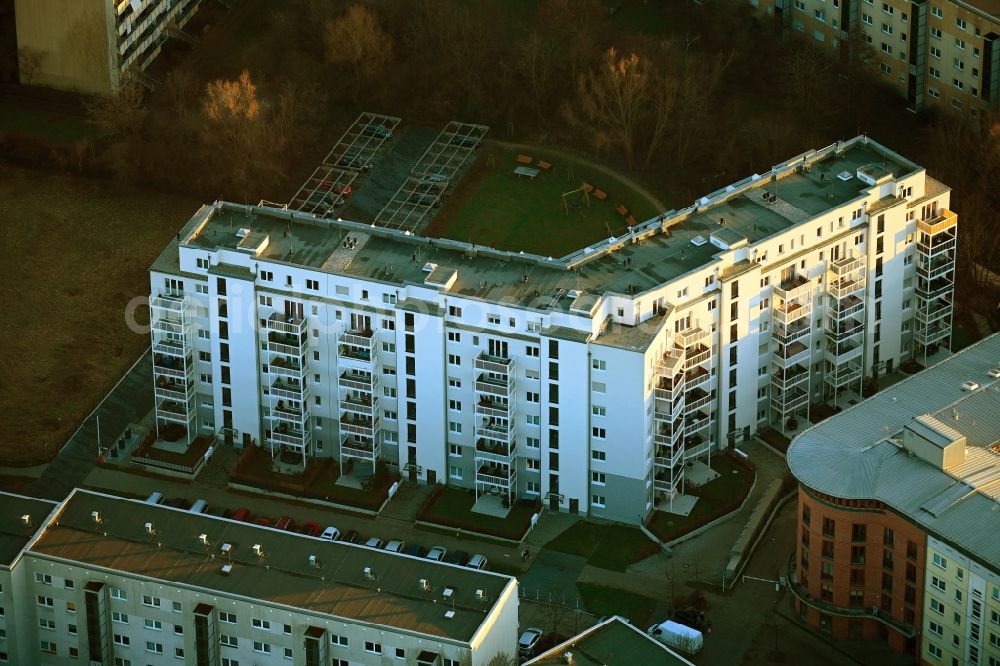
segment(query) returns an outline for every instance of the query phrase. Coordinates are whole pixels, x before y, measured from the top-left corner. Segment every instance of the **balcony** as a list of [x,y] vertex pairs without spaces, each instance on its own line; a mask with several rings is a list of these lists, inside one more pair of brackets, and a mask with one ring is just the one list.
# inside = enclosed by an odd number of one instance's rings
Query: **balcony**
[[829,265],[829,270],[834,276],[843,277],[851,274],[857,272],[859,273],[863,271],[866,265],[866,259],[862,256],[856,257],[847,257],[831,261]]
[[864,291],[866,284],[864,278],[851,278],[845,277],[832,280],[828,283],[827,288],[828,293],[836,299],[841,299],[858,294]]
[[783,346],[772,353],[772,362],[780,368],[785,369],[797,364],[808,364],[810,356],[810,347],[800,342],[796,341],[788,345]]
[[265,330],[276,333],[290,335],[301,339],[306,333],[308,323],[306,319],[276,313],[272,313],[269,317],[265,319]]
[[952,279],[945,277],[940,277],[934,280],[928,281],[918,278],[915,292],[918,297],[925,300],[929,300],[949,294],[954,290],[954,283]]
[[655,467],[661,467],[672,468],[679,464],[682,460],[683,448],[679,446],[657,446],[654,452],[654,457],[653,462]]
[[862,370],[859,362],[850,362],[832,370],[828,370],[825,374],[824,381],[834,388],[839,389],[852,383],[859,381],[862,375]]
[[825,331],[827,338],[836,342],[843,342],[853,336],[864,333],[864,324],[861,320],[854,318],[849,318],[842,320],[832,320],[828,323],[828,327]]
[[312,438],[309,430],[289,427],[284,424],[281,424],[274,428],[267,437],[270,442],[278,444],[286,444],[294,446],[301,449],[307,447]]
[[828,339],[826,347],[826,358],[832,363],[839,365],[853,359],[860,357],[863,347],[861,341],[850,339],[843,342],[834,342]]
[[695,459],[709,452],[712,445],[712,439],[701,435],[694,435],[686,437],[684,455],[684,461]]
[[935,236],[941,233],[949,230],[957,224],[957,215],[953,212],[947,209],[943,209],[938,215],[928,220],[917,220],[917,226],[918,230],[931,236]]
[[953,305],[950,294],[926,302],[919,298],[915,314],[915,318],[920,322],[926,324],[946,317],[952,313],[953,309]]
[[484,393],[508,398],[512,396],[513,390],[513,374],[507,375],[502,378],[489,374],[484,373],[479,376],[475,383],[475,390],[480,393]]
[[831,317],[838,320],[842,320],[862,312],[864,308],[864,301],[856,296],[850,296],[844,299],[835,300],[831,303],[828,311]]
[[687,392],[685,398],[685,412],[688,413],[709,405],[712,400],[712,394],[701,389],[695,389]]
[[477,461],[487,461],[491,463],[501,463],[507,465],[512,465],[517,454],[515,443],[505,444],[500,444],[484,439],[479,439],[476,444],[475,457]]
[[955,270],[955,261],[953,257],[945,256],[938,256],[940,257],[918,260],[917,275],[925,280],[933,280],[947,275]]
[[710,425],[710,416],[703,411],[697,411],[686,415],[685,414],[684,427],[685,436],[689,436],[698,433]]
[[698,366],[685,373],[685,389],[705,388],[710,382],[711,378],[711,373],[702,366]]
[[661,358],[656,371],[660,375],[669,377],[675,375],[681,372],[684,360],[684,355],[682,351],[677,350],[667,351]]
[[152,347],[154,354],[177,357],[187,357],[191,348],[182,340],[170,338],[160,339],[154,342]]
[[165,399],[156,402],[156,417],[162,419],[177,423],[186,424],[195,417],[187,402]]
[[771,399],[771,406],[780,412],[787,413],[804,408],[809,405],[809,396],[807,392],[799,386],[790,390],[776,393]]
[[369,331],[352,331],[343,333],[339,337],[338,354],[340,360],[345,367],[352,367],[369,368],[377,357],[377,338]]
[[488,463],[484,463],[477,468],[476,479],[476,483],[496,487],[508,491],[513,487],[515,479],[515,470],[513,466]]
[[654,401],[654,418],[661,421],[672,422],[676,420],[682,415],[685,405],[684,395],[678,392],[673,402],[659,401]]
[[794,323],[787,325],[784,324],[775,326],[773,332],[774,339],[781,344],[786,345],[798,340],[808,337],[811,331],[811,320],[800,321],[798,323]]
[[185,335],[189,326],[179,319],[175,319],[168,317],[158,317],[152,320],[151,325],[152,331],[156,334],[161,334],[164,336],[173,336],[181,340]]
[[494,399],[484,394],[477,402],[475,408],[475,413],[480,416],[491,418],[498,418],[509,419],[513,418],[513,402],[505,399]]
[[780,303],[775,299],[775,306],[772,311],[772,316],[776,322],[787,326],[801,319],[810,315],[812,311],[812,305],[811,301],[803,303],[792,303],[788,302]]
[[340,409],[345,412],[359,415],[371,418],[375,413],[376,407],[372,402],[370,398],[366,400],[357,400],[350,397],[340,400]]
[[663,492],[671,496],[675,494],[683,478],[683,472],[673,472],[670,470],[664,470],[654,476],[654,489],[659,492]]
[[513,424],[507,423],[498,423],[491,420],[486,424],[476,428],[476,437],[483,438],[503,442],[508,442],[512,440],[514,429]]
[[660,423],[658,427],[654,430],[654,444],[673,447],[678,446],[681,442],[684,431],[683,422],[679,420],[673,424],[669,423]]
[[786,301],[809,297],[812,292],[812,285],[811,280],[799,274],[797,274],[791,278],[783,281],[773,287],[774,295]]
[[710,361],[712,354],[711,348],[698,343],[695,347],[688,349],[684,366],[685,371],[693,369],[697,366]]
[[678,374],[674,376],[659,376],[654,386],[654,397],[659,400],[663,400],[669,402],[682,395],[685,389],[685,381],[683,375]]
[[183,378],[193,377],[193,371],[192,360],[190,356],[181,355],[179,361],[177,356],[154,353],[154,362],[153,366],[154,376],[162,376],[176,378]]
[[512,359],[488,355],[482,352],[479,357],[476,358],[474,368],[479,370],[500,375],[509,375],[512,369]]
[[285,380],[278,376],[271,384],[269,391],[270,395],[279,398],[299,401],[302,402],[308,399],[309,390],[307,385],[301,382]]
[[308,341],[303,337],[292,336],[282,333],[271,332],[267,341],[266,346],[267,351],[276,354],[294,357],[301,357]]
[[269,365],[269,372],[272,374],[297,380],[301,383],[304,379],[305,369],[298,359],[274,358]]
[[183,402],[187,402],[190,398],[193,391],[193,387],[191,383],[186,381],[178,381],[172,377],[162,376],[157,376],[154,382],[154,395],[158,398]]
[[936,324],[923,328],[917,328],[914,333],[914,338],[917,343],[926,346],[947,338],[951,333],[951,327],[940,324]]
[[344,436],[341,441],[340,454],[342,459],[351,458],[374,462],[378,457],[380,453],[380,446],[374,440],[362,439],[350,436]]
[[273,424],[279,424],[284,423],[297,428],[304,429],[308,418],[308,412],[300,408],[293,407],[282,404],[270,407],[267,416]]
[[373,393],[377,391],[378,385],[378,380],[377,376],[371,373],[366,373],[353,370],[346,370],[339,376],[338,383],[341,388],[360,391],[367,393]]
[[188,307],[190,302],[187,296],[183,295],[159,295],[151,299],[150,303],[150,307],[154,312],[171,313],[178,315],[182,315]]
[[375,437],[380,424],[378,415],[377,414],[370,418],[364,418],[345,414],[340,419],[340,429],[341,433],[348,433],[373,438]]
[[945,236],[933,237],[923,235],[917,245],[918,256],[923,256],[929,258],[934,258],[955,250],[957,245],[957,238],[950,234]]
[[695,327],[674,333],[674,340],[675,346],[684,349],[688,348],[703,341],[709,335],[708,331]]
[[786,368],[777,368],[773,369],[771,377],[771,385],[784,392],[808,382],[809,376],[809,372],[808,367],[800,364],[796,364]]

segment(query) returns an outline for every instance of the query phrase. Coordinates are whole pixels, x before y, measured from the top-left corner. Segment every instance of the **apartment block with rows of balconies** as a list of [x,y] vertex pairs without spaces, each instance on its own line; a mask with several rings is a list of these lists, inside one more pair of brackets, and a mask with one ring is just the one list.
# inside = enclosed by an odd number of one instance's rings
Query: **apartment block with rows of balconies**
[[800,34],[830,52],[831,57],[846,58],[864,42],[883,80],[906,99],[908,108],[917,112],[929,106],[940,105],[975,117],[980,110],[1000,108],[1000,1],[991,0],[750,0],[763,17],[773,21],[778,32]]
[[791,433],[806,426],[810,404],[858,400],[864,378],[891,371],[906,359],[923,360],[950,344],[956,217],[950,210],[950,190],[915,164],[864,136],[797,157],[636,225],[627,235],[601,241],[561,259],[530,255],[260,206],[217,203],[200,209],[150,269],[157,425],[183,437],[209,436],[238,447],[259,446],[304,466],[317,457],[331,457],[365,474],[380,460],[413,482],[451,484],[502,499],[539,497],[549,508],[637,523],[655,506],[684,493],[686,463],[736,445],[766,425]]

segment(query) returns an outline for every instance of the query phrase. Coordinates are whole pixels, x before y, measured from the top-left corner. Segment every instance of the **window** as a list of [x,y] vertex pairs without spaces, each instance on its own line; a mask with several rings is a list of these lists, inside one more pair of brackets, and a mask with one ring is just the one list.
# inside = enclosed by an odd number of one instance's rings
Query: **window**
[[113,599],[123,600],[127,600],[127,593],[123,590],[113,586],[110,590],[110,597]]
[[526,425],[532,425],[536,426],[540,425],[540,415],[526,415],[525,419]]
[[461,365],[461,359],[459,355],[455,354],[448,354],[448,362],[449,364],[458,366]]
[[449,316],[458,317],[462,317],[462,308],[455,306],[449,306]]
[[928,653],[936,659],[942,659],[942,651],[940,647],[933,643],[928,642]]
[[822,529],[824,536],[833,537],[835,536],[835,520],[828,518],[824,518],[823,521]]
[[149,630],[162,631],[162,623],[157,620],[148,619],[144,619],[144,627]]
[[862,13],[862,18],[863,22],[869,25],[873,25],[873,21],[872,16],[866,13]]
[[223,657],[221,660],[221,666],[239,666],[238,660]]
[[142,600],[143,605],[156,608],[159,608],[161,604],[160,598],[149,595],[143,595]]
[[46,574],[36,573],[35,576],[35,581],[47,585],[52,585],[52,579],[50,575]]
[[405,660],[406,656],[405,655],[405,650],[406,649],[397,647],[395,651],[394,655],[396,659],[401,659]]
[[293,658],[293,649],[291,648],[286,648],[288,647],[284,648],[284,658],[288,660],[292,660]]
[[893,33],[893,29],[891,25],[884,23],[882,23],[881,28],[883,33],[888,35],[892,35]]
[[152,641],[146,641],[145,646],[146,652],[157,654],[163,654],[163,645]]
[[591,455],[593,462],[606,462],[606,452],[596,450],[592,450]]
[[449,432],[459,434],[462,432],[462,425],[460,422],[450,421],[449,424]]
[[962,18],[956,18],[956,27],[963,31],[967,30],[967,21]]
[[314,290],[319,290],[319,281],[312,279],[306,279],[306,285],[307,289]]
[[129,617],[127,614],[115,611],[112,614],[112,622],[126,624],[129,622]]
[[40,648],[42,652],[52,654],[56,654],[57,650],[57,646],[56,643],[45,640],[40,640]]
[[53,607],[54,603],[52,598],[42,595],[37,595],[37,604],[41,606]]
[[939,79],[941,78],[941,73],[939,68],[933,67],[929,67],[928,70],[929,74],[932,78]]
[[268,630],[270,629],[270,622],[266,620],[262,620],[257,618],[252,618],[252,626],[257,629]]
[[940,48],[932,46],[929,50],[932,57],[936,59],[941,59],[941,52]]
[[50,630],[55,630],[55,621],[51,619],[43,618],[39,618],[39,624],[40,628]]
[[937,553],[932,554],[932,563],[936,566],[942,569],[947,570],[947,566],[948,564],[947,559],[943,557]]
[[265,654],[271,654],[271,645],[260,641],[253,641],[253,648],[254,652]]
[[462,405],[461,401],[450,399],[449,402],[449,409],[455,411],[462,411]]
[[946,582],[936,576],[932,576],[932,580],[931,582],[932,586],[939,590],[943,592],[946,591]]
[[943,17],[943,12],[939,6],[931,6],[931,12],[932,16],[939,19]]
[[888,4],[889,3],[884,3],[883,2],[882,7],[883,12],[889,15],[893,15],[894,13],[894,7]]
[[605,439],[606,435],[606,431],[605,428],[596,427],[592,427],[592,436],[597,439]]
[[234,624],[238,621],[235,613],[230,613],[223,611],[219,611],[219,621],[225,623],[229,623]]
[[449,444],[449,455],[453,457],[462,457],[462,447],[457,444]]
[[176,613],[181,613],[183,609],[183,607],[182,603],[178,601],[174,601],[172,604],[172,611]]
[[220,644],[224,646],[236,648],[238,647],[238,640],[236,636],[221,634],[220,637]]
[[937,39],[941,39],[942,37],[942,32],[939,28],[933,27],[930,28],[930,33],[933,38]]
[[449,467],[449,478],[455,480],[463,480],[463,472],[462,467],[455,465]]
[[113,642],[118,645],[125,646],[130,646],[130,640],[129,636],[125,635],[113,634]]
[[931,597],[930,604],[931,609],[936,612],[940,614],[944,614],[944,607],[942,603],[935,598]]
[[382,654],[382,644],[370,641],[366,641],[364,649],[367,652],[374,654]]
[[867,528],[866,524],[852,524],[852,541],[857,542],[862,542],[866,541]]
[[605,371],[607,367],[606,360],[594,359],[592,361],[592,367],[594,370]]
[[606,474],[602,472],[592,472],[592,482],[594,485],[598,485],[602,486],[606,485]]
[[348,637],[339,635],[332,635],[331,640],[332,644],[336,646],[341,647],[347,648],[349,645]]
[[591,502],[593,507],[600,508],[605,508],[606,504],[606,498],[603,496],[594,494],[596,495],[592,495],[592,500]]
[[593,405],[592,408],[592,415],[598,417],[606,417],[606,407],[597,405]]
[[526,393],[526,401],[532,403],[540,403],[540,395],[538,392],[528,391]]
[[884,63],[880,63],[880,70],[883,74],[890,75],[891,75],[892,71],[892,68],[888,65]]

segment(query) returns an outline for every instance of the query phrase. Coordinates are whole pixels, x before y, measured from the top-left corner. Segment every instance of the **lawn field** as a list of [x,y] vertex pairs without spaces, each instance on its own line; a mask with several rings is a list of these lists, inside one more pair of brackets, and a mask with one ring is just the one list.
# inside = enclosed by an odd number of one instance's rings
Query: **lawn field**
[[629,565],[660,552],[659,545],[650,539],[640,529],[618,524],[581,521],[575,523],[554,539],[545,545],[547,549],[587,558],[588,564],[611,570],[625,572]]
[[[5,309],[0,325],[2,344],[0,394],[0,465],[31,465],[54,455],[85,416],[149,344],[149,335],[133,333],[126,325],[125,309],[131,298],[148,294],[148,267],[184,222],[198,209],[199,201],[116,186],[112,183],[0,166],[0,200],[4,201],[0,222],[2,237],[0,256],[0,299]],[[148,318],[146,310],[137,314]]]
[[[488,245],[501,249],[559,257],[623,231],[627,225],[626,218],[615,210],[619,204],[624,205],[639,223],[661,212],[648,195],[626,180],[599,166],[553,151],[529,151],[534,163],[541,159],[554,165],[551,171],[542,170],[534,179],[519,177],[513,173],[518,152],[488,141],[444,208],[430,223],[424,235]],[[603,201],[590,194],[589,205],[581,192],[566,197],[567,207],[563,207],[563,194],[580,188],[584,181],[607,194]]]

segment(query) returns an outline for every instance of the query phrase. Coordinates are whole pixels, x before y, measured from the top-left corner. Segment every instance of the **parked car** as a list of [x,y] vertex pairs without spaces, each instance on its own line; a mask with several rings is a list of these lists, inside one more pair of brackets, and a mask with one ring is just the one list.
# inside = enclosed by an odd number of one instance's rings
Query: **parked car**
[[320,525],[312,521],[306,521],[300,524],[300,533],[306,534],[313,537],[318,537],[322,531]]
[[295,521],[289,516],[282,516],[275,525],[276,528],[282,530],[294,531],[295,527]]
[[539,628],[529,628],[523,632],[518,641],[518,646],[520,655],[526,657],[531,655],[537,646],[544,632]]
[[361,131],[362,135],[372,136],[386,140],[391,139],[392,135],[391,131],[383,125],[376,123],[368,123]]
[[440,561],[444,560],[447,553],[447,549],[443,547],[439,546],[435,546],[430,549],[426,556],[428,559],[441,562]]
[[704,625],[704,612],[692,607],[676,610],[674,614],[674,620],[679,623],[695,629],[698,629]]
[[326,540],[331,541],[335,541],[340,540],[341,537],[340,532],[337,528],[332,526],[327,526],[320,535],[320,538]]
[[149,496],[145,501],[149,504],[160,504],[164,499],[163,493],[157,492],[152,492]]
[[197,499],[188,511],[195,513],[205,513],[207,506],[207,502],[202,499]]
[[423,175],[420,180],[421,183],[443,183],[447,181],[447,177],[442,173],[429,173]]
[[251,520],[251,515],[249,509],[244,507],[240,507],[234,511],[231,517],[234,520],[248,522]]
[[468,560],[467,567],[479,570],[485,570],[487,567],[488,561],[486,557],[480,554],[475,554]]
[[390,540],[385,546],[385,550],[391,552],[398,553],[402,551],[405,546],[405,542],[402,540]]
[[269,527],[273,525],[273,521],[269,518],[265,516],[258,516],[252,521],[256,524],[262,526],[267,526]]
[[341,540],[348,543],[357,544],[360,542],[361,538],[360,534],[355,530],[351,529],[353,530],[349,530],[342,535]]
[[407,555],[415,557],[424,557],[427,553],[427,549],[420,545],[411,543],[402,552]]
[[446,562],[464,567],[469,561],[469,555],[466,551],[458,550],[454,551],[447,557]]
[[183,498],[171,498],[161,502],[162,505],[179,509],[184,510],[188,510],[191,506],[191,502]]
[[372,537],[365,541],[364,545],[368,547],[378,549],[382,549],[384,545],[384,541],[377,537]]
[[651,637],[667,646],[692,655],[697,653],[703,647],[703,636],[701,632],[690,627],[669,620],[662,623],[652,625],[647,632]]

